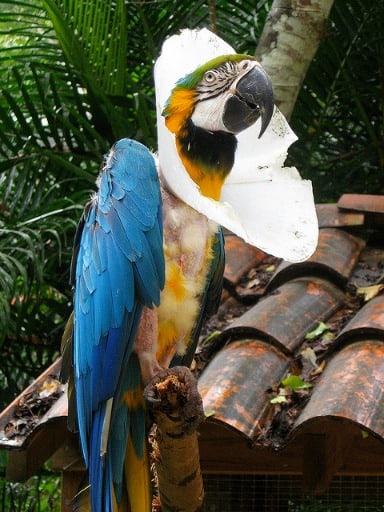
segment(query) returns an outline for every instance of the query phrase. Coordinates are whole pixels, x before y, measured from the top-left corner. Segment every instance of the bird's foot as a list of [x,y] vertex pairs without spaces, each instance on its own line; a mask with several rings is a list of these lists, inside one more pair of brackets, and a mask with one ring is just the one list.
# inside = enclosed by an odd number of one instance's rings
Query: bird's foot
[[144,395],[149,402],[149,408],[155,423],[150,438],[152,459],[159,491],[159,502],[168,510],[192,511],[196,512],[202,510],[204,493],[202,477],[200,468],[197,427],[204,418],[202,400],[198,392],[196,379],[187,367],[177,366],[159,372],[144,389]]
[[150,404],[150,410],[155,422],[161,430],[171,437],[181,437],[195,431],[204,418],[204,414],[202,400],[197,388],[197,382],[190,370],[187,367],[179,366],[160,371],[149,383],[144,390],[144,396]]

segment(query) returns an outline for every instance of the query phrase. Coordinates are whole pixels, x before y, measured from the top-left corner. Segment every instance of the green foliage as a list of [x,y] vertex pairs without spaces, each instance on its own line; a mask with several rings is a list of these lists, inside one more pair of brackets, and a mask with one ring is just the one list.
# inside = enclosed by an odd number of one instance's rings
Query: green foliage
[[[165,37],[184,27],[208,26],[212,19],[206,1],[187,3],[175,0],[147,5],[119,0],[6,0],[0,2],[0,64],[4,70],[0,75],[0,338],[2,362],[0,370],[0,407],[4,406],[47,366],[58,353],[61,331],[71,308],[71,291],[68,283],[72,241],[83,207],[93,189],[103,156],[113,142],[122,137],[132,137],[156,149],[154,93],[152,74],[154,61]],[[10,484],[0,480],[3,508],[13,512],[58,510],[58,481],[39,476],[23,484]],[[215,24],[224,37],[242,51],[254,52],[256,33],[263,26],[249,28],[258,11],[253,2],[218,2]]]
[[313,386],[312,385],[312,384],[307,383],[302,380],[298,375],[290,374],[286,377],[286,378],[282,380],[281,384],[285,387],[290,389],[294,391],[302,389],[307,389]]
[[383,88],[384,80],[384,34],[382,28],[382,21],[384,14],[384,5],[381,1],[368,3],[361,0],[335,0],[327,30],[318,52],[310,67],[291,119],[291,125],[299,138],[290,151],[290,160],[298,166],[303,175],[312,180],[316,199],[323,202],[337,200],[342,193],[384,193],[384,116]]
[[311,331],[306,334],[305,339],[310,340],[315,338],[321,335],[326,332],[329,328],[328,325],[323,322],[319,322],[315,328]]
[[14,483],[8,482],[3,478],[6,461],[6,457],[4,452],[0,453],[0,506],[2,511],[11,512],[60,512],[60,477],[52,473],[48,466],[38,476],[34,476],[24,483]]
[[[0,122],[2,126],[0,133],[0,189],[1,193],[0,230],[0,283],[2,290],[0,297],[0,341],[7,339],[8,344],[37,339],[37,343],[52,343],[57,350],[59,337],[58,330],[63,324],[69,312],[70,292],[68,284],[68,270],[73,234],[84,202],[89,195],[90,181],[94,180],[96,165],[95,161],[100,159],[100,151],[106,148],[105,142],[89,121],[89,110],[84,92],[80,89],[76,74],[68,65],[55,39],[49,20],[36,2],[24,3],[14,2],[7,7],[2,6],[0,24],[2,40],[7,42],[0,50],[0,60],[9,71],[0,75]],[[13,27],[11,40],[8,35],[9,26]]]
[[306,382],[302,380],[300,376],[293,374],[289,374],[286,378],[281,381],[281,386],[279,387],[277,395],[269,401],[272,404],[279,404],[284,403],[288,401],[287,396],[298,391],[306,390],[312,387],[312,384]]
[[[60,333],[71,307],[71,292],[68,282],[68,271],[75,228],[84,204],[92,190],[103,155],[117,138],[126,136],[140,140],[153,149],[156,145],[154,95],[152,77],[153,63],[165,38],[183,27],[211,26],[240,52],[253,53],[271,3],[264,0],[257,2],[239,0],[208,2],[200,0],[192,5],[174,0],[149,5],[113,0],[102,2],[95,0],[7,0],[0,2],[0,62],[5,72],[0,74],[0,310],[0,343],[6,339],[6,350],[11,352],[25,342],[32,352],[36,346],[57,352]],[[380,25],[384,8],[379,2],[367,5],[360,0],[336,0],[327,32],[300,94],[291,123],[300,140],[291,148],[290,158],[303,174],[313,180],[316,198],[320,200],[335,200],[343,191],[378,192],[382,189],[383,155],[383,36]],[[1,377],[9,383],[10,376],[4,369]],[[41,370],[38,363],[32,376]]]

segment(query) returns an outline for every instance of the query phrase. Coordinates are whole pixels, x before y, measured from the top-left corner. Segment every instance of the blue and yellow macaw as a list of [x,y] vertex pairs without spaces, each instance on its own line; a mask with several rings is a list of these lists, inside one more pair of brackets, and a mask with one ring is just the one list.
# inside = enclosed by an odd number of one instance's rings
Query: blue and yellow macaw
[[[87,493],[79,493],[76,510],[149,512],[151,508],[151,487],[146,444],[146,407],[142,390],[159,371],[172,365],[191,362],[204,317],[218,306],[223,272],[223,239],[217,219],[222,188],[235,162],[238,133],[259,122],[258,137],[263,135],[274,113],[272,86],[265,72],[253,57],[223,51],[220,43],[214,45],[212,58],[167,84],[161,81],[165,61],[176,47],[168,44],[158,62],[155,77],[158,105],[159,161],[140,143],[125,138],[115,144],[106,158],[97,183],[99,189],[86,208],[76,235],[72,268],[74,297],[72,364],[73,368],[74,406],[70,408],[70,415],[75,415],[83,455],[89,478],[90,502],[83,498]],[[182,36],[189,41],[191,53],[198,37],[203,38],[208,50],[213,45],[206,39],[208,31],[185,31]]]

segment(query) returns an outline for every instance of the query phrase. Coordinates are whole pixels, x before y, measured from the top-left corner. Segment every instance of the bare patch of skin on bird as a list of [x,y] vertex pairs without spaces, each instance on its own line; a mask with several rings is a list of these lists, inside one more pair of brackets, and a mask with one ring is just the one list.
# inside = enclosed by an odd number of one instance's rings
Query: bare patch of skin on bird
[[163,208],[164,246],[164,252],[166,260],[166,283],[161,295],[161,302],[158,308],[144,308],[135,342],[134,349],[138,356],[141,370],[143,384],[147,385],[158,372],[168,367],[175,354],[183,355],[188,347],[190,334],[192,330],[199,312],[201,295],[205,287],[206,275],[209,268],[207,262],[212,258],[211,249],[211,242],[213,234],[217,231],[217,225],[163,189],[162,196],[163,203],[170,207]]
[[134,348],[139,360],[143,384],[146,385],[151,381],[154,375],[163,369],[159,364],[156,357],[158,334],[158,325],[157,312],[155,308],[151,309],[144,307],[135,341]]
[[201,295],[205,287],[206,275],[209,268],[207,262],[212,257],[211,250],[211,243],[212,235],[217,231],[217,225],[163,189],[162,194],[163,205],[171,206],[163,208],[164,216],[163,220],[164,232],[164,252],[166,260],[166,284],[161,296],[161,301],[158,310],[159,334],[158,359],[162,366],[167,367],[176,352],[181,355],[185,353],[190,341],[189,337],[199,312]]

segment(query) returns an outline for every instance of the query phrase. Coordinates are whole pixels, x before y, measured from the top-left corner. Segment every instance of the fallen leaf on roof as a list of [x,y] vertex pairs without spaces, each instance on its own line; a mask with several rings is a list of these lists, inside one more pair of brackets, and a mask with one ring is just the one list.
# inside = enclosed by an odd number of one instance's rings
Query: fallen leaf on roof
[[317,337],[324,333],[325,331],[329,330],[329,326],[323,322],[319,322],[315,329],[311,331],[306,334],[305,339],[309,340]]
[[21,436],[25,436],[35,428],[41,418],[45,414],[64,391],[64,387],[56,378],[49,376],[39,387],[32,391],[21,396],[13,414],[13,418],[5,425],[4,431],[6,438],[11,439]]
[[317,367],[316,369],[311,372],[311,376],[316,376],[321,374],[324,370],[326,365],[326,361],[324,359]]
[[307,383],[301,379],[302,378],[297,375],[291,374],[281,381],[282,385],[289,388],[293,391],[300,389],[306,389],[312,387],[312,384]]
[[359,287],[357,290],[357,294],[363,296],[365,301],[367,302],[380,294],[381,291],[384,290],[384,283],[379,283],[381,284],[372,285],[364,287]]
[[287,401],[286,395],[285,395],[282,393],[280,393],[280,394],[270,400],[270,403],[273,404],[278,404],[283,403]]
[[311,364],[315,369],[318,368],[317,359],[315,352],[311,347],[308,347],[303,350],[300,353],[303,360]]

